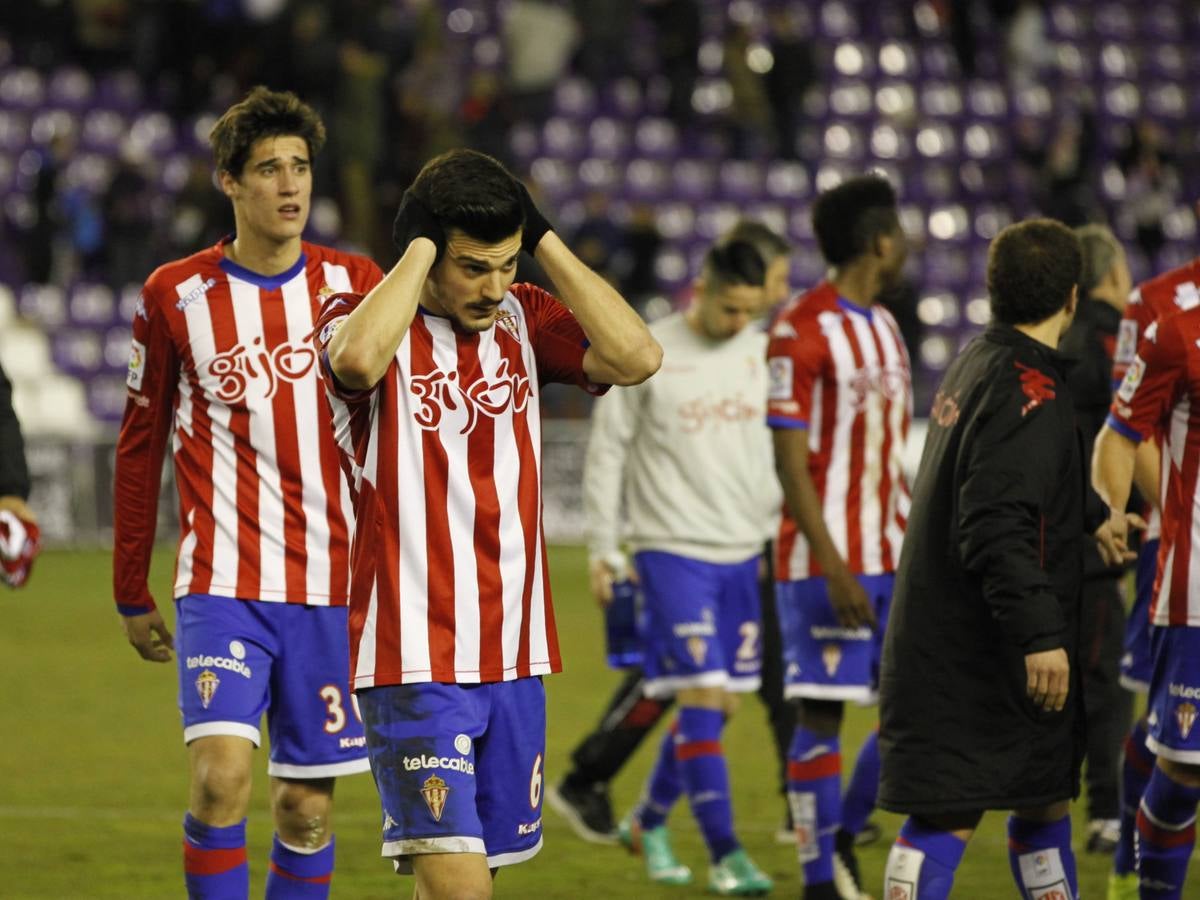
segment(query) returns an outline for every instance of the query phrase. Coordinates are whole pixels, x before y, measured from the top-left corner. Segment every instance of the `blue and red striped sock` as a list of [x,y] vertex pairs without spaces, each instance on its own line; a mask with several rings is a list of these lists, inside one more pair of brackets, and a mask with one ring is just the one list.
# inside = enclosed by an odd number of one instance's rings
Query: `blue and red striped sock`
[[249,896],[249,870],[246,851],[246,819],[232,826],[218,827],[208,825],[194,818],[189,813],[185,815],[183,849],[186,888],[190,900],[240,900]]
[[1118,875],[1134,872],[1136,868],[1135,839],[1137,814],[1141,799],[1154,769],[1155,757],[1146,745],[1147,730],[1145,718],[1141,718],[1135,724],[1126,739],[1122,764],[1121,788],[1120,836],[1114,855],[1113,868]]
[[797,835],[798,856],[803,868],[806,887],[833,881],[834,836],[841,824],[841,763],[839,738],[820,735],[802,726],[797,726],[788,751],[788,798]]
[[1195,842],[1195,826],[1197,806],[1200,801],[1200,789],[1182,784],[1170,778],[1162,769],[1155,767],[1142,798],[1137,815],[1137,869],[1139,877],[1141,898],[1160,898],[1170,900],[1181,897],[1190,858]]
[[675,748],[678,769],[689,798],[690,805],[701,831],[713,862],[717,862],[740,846],[733,829],[728,767],[719,741],[726,717],[720,710],[697,707],[682,707],[679,714]]
[[1053,896],[1048,889],[1056,889],[1069,900],[1079,897],[1076,863],[1071,844],[1071,823],[1069,815],[1052,822],[1038,822],[1013,816],[1008,819],[1008,835],[1010,868],[1022,897],[1033,896]]
[[946,900],[950,895],[956,869],[962,858],[966,844],[951,832],[934,829],[909,818],[903,825],[889,855],[885,872],[884,896],[910,897],[914,900]]
[[658,758],[648,780],[646,793],[638,807],[636,815],[639,823],[643,829],[648,830],[661,826],[665,821],[671,809],[683,790],[675,752],[675,742],[679,724],[677,718],[667,730],[660,745]]
[[266,883],[265,900],[326,900],[329,895],[335,856],[334,839],[316,851],[299,850],[283,843],[276,833],[274,837],[270,858],[269,872]]
[[862,831],[875,807],[880,773],[880,758],[878,746],[878,729],[876,728],[868,737],[860,749],[850,781],[843,796],[842,805],[842,829],[852,834]]

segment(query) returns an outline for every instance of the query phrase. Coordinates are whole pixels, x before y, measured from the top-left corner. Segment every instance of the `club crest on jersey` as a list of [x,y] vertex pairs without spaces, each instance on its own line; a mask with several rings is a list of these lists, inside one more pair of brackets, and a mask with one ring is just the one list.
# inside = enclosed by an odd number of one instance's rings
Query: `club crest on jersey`
[[1192,702],[1185,702],[1180,704],[1176,707],[1175,714],[1176,719],[1180,732],[1182,738],[1186,740],[1189,736],[1197,718],[1197,708]]
[[214,356],[207,366],[208,374],[219,380],[214,394],[226,404],[235,404],[244,398],[251,381],[264,383],[263,397],[271,400],[281,381],[295,382],[305,377],[316,363],[316,352],[312,348],[283,343],[268,352],[261,337],[256,337],[249,347],[240,344],[228,351]]
[[194,682],[204,710],[208,708],[213,698],[220,683],[219,677],[212,670],[203,670]]
[[702,666],[707,655],[707,642],[705,638],[694,635],[688,638],[686,642],[687,649],[696,666]]
[[822,647],[821,654],[822,662],[829,677],[833,677],[836,673],[842,659],[842,650],[839,644],[833,643],[827,643]]
[[520,341],[519,325],[515,314],[505,310],[499,310],[494,323],[508,333],[515,339]]
[[424,430],[439,430],[444,424],[459,425],[458,433],[464,435],[471,433],[478,423],[481,415],[496,418],[511,410],[515,415],[524,412],[531,392],[529,379],[521,373],[510,373],[508,359],[502,359],[493,378],[481,377],[469,385],[462,385],[458,371],[445,372],[437,369],[427,375],[415,376],[410,380],[410,390],[420,404],[414,415],[415,422]]
[[434,820],[440,822],[450,789],[445,780],[436,775],[432,775],[424,781],[420,791]]

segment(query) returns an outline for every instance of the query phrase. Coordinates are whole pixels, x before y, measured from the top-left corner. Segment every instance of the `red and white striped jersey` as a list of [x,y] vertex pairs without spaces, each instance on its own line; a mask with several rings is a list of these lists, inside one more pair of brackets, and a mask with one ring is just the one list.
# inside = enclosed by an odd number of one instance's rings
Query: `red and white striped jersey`
[[1200,403],[1200,307],[1151,323],[1113,400],[1107,425],[1137,443],[1156,433],[1162,437],[1161,502],[1162,527],[1156,577],[1151,606],[1152,624],[1200,626]]
[[458,329],[451,320],[419,309],[383,379],[371,390],[352,392],[340,387],[328,367],[327,342],[362,299],[358,296],[330,298],[321,316],[315,340],[331,399],[335,433],[352,481],[357,528],[351,556],[350,644],[352,682],[355,688],[414,682],[470,683],[503,681],[561,670],[542,529],[540,393],[545,382],[573,383],[598,394],[605,388],[589,384],[582,366],[587,339],[571,313],[551,295],[530,284],[517,284],[503,298],[495,325],[479,334]]
[[328,422],[328,407],[310,339],[323,298],[335,292],[370,290],[383,277],[378,267],[367,258],[304,242],[300,259],[287,272],[267,277],[245,269],[223,256],[226,239],[211,248],[157,269],[146,282],[133,319],[133,343],[127,378],[128,398],[117,448],[114,519],[114,595],[122,613],[135,614],[155,607],[146,582],[156,526],[157,499],[168,434],[172,436],[181,524],[173,595],[197,594],[316,605],[347,604],[349,496]]
[[[823,518],[834,543],[854,574],[875,574],[895,571],[911,499],[901,465],[911,417],[911,373],[907,353],[893,316],[879,304],[863,309],[839,297],[832,284],[825,282],[786,305],[773,326],[767,352],[771,380],[767,423],[774,428],[800,428],[808,430],[809,470],[822,504]],[[777,580],[799,580],[822,574],[807,542],[785,505],[776,547]]]

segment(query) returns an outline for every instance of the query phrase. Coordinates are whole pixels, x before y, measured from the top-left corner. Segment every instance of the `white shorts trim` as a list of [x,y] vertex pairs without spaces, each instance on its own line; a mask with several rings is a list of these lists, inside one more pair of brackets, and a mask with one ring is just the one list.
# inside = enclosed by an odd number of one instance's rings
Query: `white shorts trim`
[[447,836],[439,838],[411,839],[383,842],[381,856],[393,858],[396,873],[404,875],[413,873],[411,858],[416,855],[435,853],[473,853],[486,856],[486,849],[482,837]]
[[758,676],[746,676],[742,677],[731,677],[725,686],[727,691],[731,693],[751,693],[757,691],[761,685],[761,678]]
[[201,723],[186,727],[183,734],[185,744],[189,744],[198,738],[210,736],[232,736],[245,738],[251,741],[256,748],[261,747],[261,733],[257,727],[238,722],[217,721]]
[[521,863],[531,858],[539,853],[543,845],[543,840],[541,835],[534,846],[524,850],[488,856],[487,860],[489,867],[493,868]]
[[1145,694],[1149,692],[1150,684],[1144,681],[1133,678],[1122,673],[1119,677],[1119,685],[1129,691]]
[[335,777],[362,773],[370,770],[369,760],[365,755],[360,758],[335,763],[320,765],[298,765],[283,763],[269,762],[268,769],[268,774],[272,776],[296,779],[315,779]]
[[1181,750],[1172,748],[1158,741],[1153,736],[1147,735],[1146,746],[1156,755],[1175,762],[1194,765],[1200,765],[1200,750]]
[[643,695],[651,699],[672,696],[682,689],[718,687],[729,689],[730,678],[725,670],[714,670],[688,675],[664,677],[649,679],[643,684]]
[[810,699],[850,701],[862,705],[875,705],[878,701],[878,692],[874,688],[858,685],[832,685],[804,683],[786,684],[784,693],[785,699],[806,698]]

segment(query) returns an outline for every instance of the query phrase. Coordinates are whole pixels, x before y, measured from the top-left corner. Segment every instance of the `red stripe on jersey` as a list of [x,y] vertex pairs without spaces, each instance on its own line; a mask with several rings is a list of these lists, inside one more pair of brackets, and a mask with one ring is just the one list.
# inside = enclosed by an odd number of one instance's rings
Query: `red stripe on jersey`
[[[302,485],[299,478],[281,477],[283,519],[284,575],[288,602],[305,604],[308,596],[306,535],[307,526],[303,503]],[[296,473],[301,472],[299,438],[295,414],[295,390],[292,383],[271,371],[274,392],[271,401],[277,468],[282,473]],[[279,290],[262,297],[261,307],[265,347],[276,347],[289,341],[284,302]]]
[[[881,518],[880,525],[881,558],[885,567],[893,568],[898,561],[887,533],[890,502],[895,488],[892,479],[890,462],[893,445],[893,438],[890,423],[891,401],[887,399],[886,394],[882,412],[883,423],[883,441],[880,451],[880,480],[877,495]],[[882,319],[877,313],[871,324],[870,331],[874,345],[876,357],[881,368],[885,366],[887,359],[883,344],[875,327]]]
[[679,743],[674,746],[674,754],[677,762],[684,762],[702,756],[720,756],[722,752],[722,747],[719,740],[705,740]]
[[[862,523],[860,513],[863,501],[861,476],[865,468],[866,448],[866,415],[860,409],[853,418],[850,435],[848,487],[844,510],[846,534],[846,561],[852,572],[863,571]],[[864,356],[850,315],[842,318],[842,328],[852,355],[854,368],[861,372],[864,368]],[[867,327],[871,327],[868,320]]]
[[[474,497],[475,511],[473,535],[479,600],[479,669],[481,677],[500,676],[504,667],[502,642],[495,640],[495,636],[502,633],[504,617],[503,602],[503,586],[500,567],[500,505],[493,474],[495,455],[495,421],[491,416],[480,415],[468,437],[467,466]],[[459,385],[474,385],[485,379],[479,361],[480,337],[476,334],[467,335],[455,333]]]
[[[539,557],[539,546],[542,542],[540,523],[540,474],[534,465],[522,465],[518,477],[518,509],[523,531],[525,565],[521,604],[521,623],[516,661],[517,677],[526,677],[530,675],[531,609],[533,600],[535,569],[534,561]],[[525,416],[514,416],[513,421],[513,431],[520,458],[524,460],[536,459],[536,451]],[[537,394],[529,401],[534,402]]]
[[[456,637],[455,576],[451,555],[445,551],[452,546],[449,517],[448,457],[437,430],[421,429],[420,436],[423,457],[424,499],[426,518],[426,540],[428,615],[428,637],[431,674],[434,681],[454,682],[456,667]],[[433,338],[422,317],[417,315],[410,327],[411,364],[413,373],[431,373],[438,369],[433,353]],[[399,385],[397,390],[404,390],[407,386]]]
[[[333,554],[335,548],[345,548],[349,546],[349,526],[341,504],[341,487],[343,480],[339,476],[342,462],[333,441],[318,441],[318,447],[325,500],[325,513],[329,529],[326,541],[326,552]],[[348,565],[330,565],[330,578],[327,590],[331,598],[348,597],[350,573]],[[322,425],[331,422],[332,414],[328,397],[319,379],[315,379],[310,388],[314,393],[318,418]],[[346,484],[350,483],[349,473],[342,472]]]
[[827,777],[840,776],[841,770],[841,763],[840,752],[826,753],[809,760],[789,760],[787,770],[787,778],[792,781],[809,781]]
[[[175,454],[176,479],[180,500],[181,529],[179,555],[189,532],[196,535],[195,547],[212,548],[215,538],[215,524],[213,509],[215,487],[212,477],[214,465],[214,448],[211,439],[194,441],[190,455]],[[212,435],[213,424],[208,404],[191,361],[190,346],[185,361],[192,407],[193,434]],[[211,592],[213,577],[213,560],[211,554],[192,551],[192,577],[187,593],[206,594]],[[194,469],[189,461],[194,459]]]
[[547,639],[547,654],[550,661],[555,662],[560,659],[560,650],[557,638],[556,620],[553,607],[549,573],[550,571],[547,555],[546,543],[540,525],[538,537],[541,559],[542,581],[542,599]]
[[184,867],[185,872],[190,875],[209,876],[222,874],[247,863],[247,852],[245,847],[214,849],[196,847],[185,838],[183,841]]
[[[413,503],[420,488],[415,485],[401,485],[399,475],[399,438],[395,418],[380,418],[377,425],[377,475],[378,495],[366,496],[363,508],[375,513],[362,521],[363,529],[377,532],[373,537],[373,546],[377,554],[375,565],[367,570],[375,579],[367,579],[366,592],[357,596],[363,599],[360,608],[366,608],[372,585],[378,592],[380,600],[376,605],[375,671],[379,670],[381,660],[399,660],[401,655],[402,625],[399,603],[383,602],[384,597],[402,597],[399,581],[400,545],[399,521],[395,516],[379,515],[381,498],[396,497],[399,504],[409,500],[408,487],[413,490]],[[399,369],[393,365],[386,376],[398,391],[406,388],[401,382]]]
[[[1189,589],[1190,571],[1193,564],[1193,519],[1198,479],[1200,472],[1200,456],[1192,452],[1184,453],[1178,474],[1168,473],[1169,490],[1179,498],[1176,502],[1169,498],[1165,508],[1179,511],[1182,515],[1168,517],[1164,514],[1162,532],[1164,543],[1172,542],[1173,556],[1168,612],[1170,625],[1189,625]],[[1151,612],[1152,620],[1157,608],[1157,595]]]

